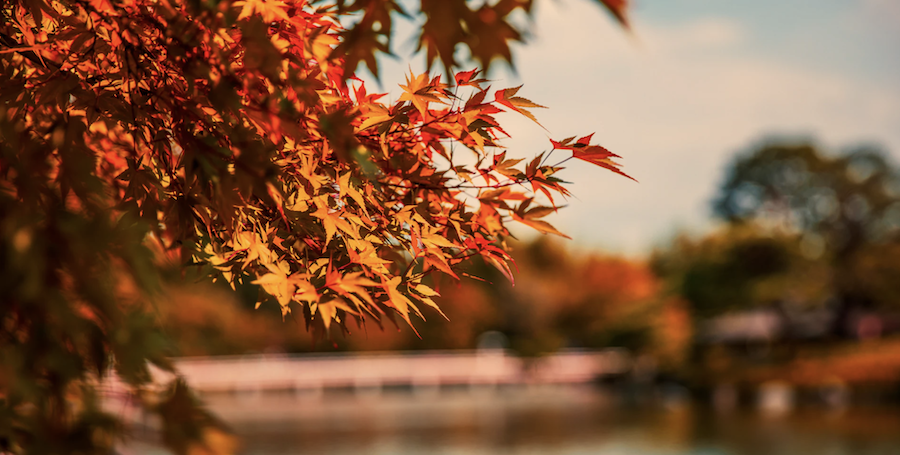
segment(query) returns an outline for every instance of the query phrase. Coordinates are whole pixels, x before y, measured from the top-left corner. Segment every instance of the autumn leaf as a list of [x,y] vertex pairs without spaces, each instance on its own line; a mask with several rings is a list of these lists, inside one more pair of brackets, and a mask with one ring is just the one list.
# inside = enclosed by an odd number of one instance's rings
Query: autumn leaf
[[358,230],[346,220],[346,216],[342,216],[342,211],[331,209],[328,205],[327,201],[320,197],[316,202],[318,207],[316,211],[310,214],[314,217],[319,218],[324,229],[325,233],[325,241],[326,245],[330,243],[339,230],[353,237],[358,237]]
[[340,322],[338,314],[338,310],[354,315],[359,315],[359,312],[353,308],[343,299],[339,297],[335,297],[328,300],[322,301],[315,304],[315,313],[322,322],[327,332],[328,331],[333,321]]
[[[473,70],[461,72],[456,73],[455,78],[454,78],[457,86],[471,86],[477,88],[482,88],[480,84],[488,81],[485,79],[475,79],[476,76],[482,72],[478,69],[473,69]],[[478,93],[482,93],[481,98],[482,100],[484,96],[482,91]]]
[[505,0],[494,5],[484,4],[477,10],[467,15],[465,24],[469,34],[465,42],[472,57],[479,62],[481,67],[487,72],[495,59],[500,59],[508,63],[512,63],[512,56],[509,43],[522,41],[522,35],[507,19],[511,12],[524,6],[524,2]]
[[635,181],[632,177],[620,170],[621,165],[612,161],[612,158],[620,158],[619,156],[611,152],[602,146],[589,144],[593,134],[580,138],[576,143],[571,143],[571,138],[558,142],[551,139],[551,143],[555,149],[568,150],[572,151],[572,157],[600,166]]
[[505,153],[495,156],[495,163],[493,167],[493,170],[507,177],[514,178],[518,178],[525,175],[519,170],[512,167],[524,160],[522,159],[513,159],[505,160]]
[[521,201],[527,199],[527,196],[523,193],[512,190],[508,187],[503,187],[505,188],[494,189],[486,191],[479,196],[479,200],[486,201],[496,200],[513,201]]
[[449,319],[440,308],[438,304],[431,299],[431,297],[439,296],[439,294],[427,285],[419,283],[420,284],[408,284],[409,288],[414,291],[414,298],[430,307],[441,315],[445,320],[449,320]]
[[537,120],[532,113],[524,108],[545,108],[545,106],[540,105],[522,97],[515,96],[522,86],[512,88],[497,90],[495,93],[495,101],[506,107],[522,114],[544,128]]
[[424,263],[426,268],[433,267],[458,280],[459,278],[450,265],[447,258],[441,250],[436,248],[427,248],[424,257]]
[[269,272],[255,280],[251,283],[262,286],[265,291],[276,298],[285,313],[288,308],[288,304],[294,299],[306,301],[314,301],[318,299],[318,294],[315,289],[308,280],[309,275],[301,273],[289,274],[286,264],[281,263],[280,267],[271,265],[267,268]]
[[410,316],[410,311],[419,313],[413,302],[397,289],[401,282],[400,277],[392,277],[388,282],[381,284],[388,296],[387,303],[396,310],[399,315],[405,320],[418,336],[418,333],[412,323]]
[[573,150],[573,157],[592,163],[614,172],[635,181],[637,180],[625,173],[620,170],[620,165],[612,161],[612,157],[617,157],[617,155],[613,154],[603,147],[594,145],[596,146],[590,146],[580,150]]
[[550,224],[543,220],[524,218],[513,212],[513,219],[546,234],[554,234],[568,239],[572,239],[569,236],[559,231]]
[[378,105],[368,105],[368,112],[363,116],[363,120],[356,129],[358,131],[362,131],[391,120],[393,117],[385,106]]
[[626,28],[630,28],[627,12],[629,4],[629,0],[596,0],[606,7],[609,12],[618,20],[620,24]]
[[534,207],[525,212],[522,217],[528,219],[534,219],[541,218],[556,212],[563,207],[549,207],[537,206],[539,207]]
[[414,76],[411,72],[406,81],[406,85],[400,85],[404,90],[398,101],[411,101],[423,117],[428,116],[428,105],[430,102],[443,103],[439,90],[442,86],[434,81],[429,81],[427,72],[418,76]]
[[481,255],[484,261],[500,271],[513,286],[515,285],[515,275],[507,263],[507,259],[498,256],[488,251],[484,251]]
[[330,269],[326,276],[326,286],[330,289],[346,297],[350,297],[354,294],[364,300],[371,305],[373,301],[366,287],[377,286],[380,284],[364,276],[362,272],[356,272],[344,274],[334,269]]
[[284,2],[277,0],[240,0],[233,3],[234,7],[240,7],[241,11],[238,17],[238,21],[247,18],[254,14],[258,14],[266,22],[271,22],[277,19],[290,20],[283,8],[287,6]]

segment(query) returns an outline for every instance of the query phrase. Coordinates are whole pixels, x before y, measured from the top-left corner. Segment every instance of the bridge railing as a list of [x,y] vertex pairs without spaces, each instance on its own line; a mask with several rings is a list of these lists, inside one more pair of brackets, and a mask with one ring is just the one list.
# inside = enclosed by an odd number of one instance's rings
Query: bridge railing
[[[334,388],[375,388],[397,386],[497,385],[586,383],[603,376],[624,373],[629,367],[629,358],[620,350],[589,351],[566,350],[538,358],[522,359],[501,350],[480,350],[476,351],[455,351],[363,353],[318,355],[262,355],[225,357],[181,358],[173,360],[177,371],[194,390],[201,392],[228,392],[282,390],[320,390]],[[168,382],[165,372],[155,372],[159,382]],[[122,385],[113,380],[106,388],[119,389]]]

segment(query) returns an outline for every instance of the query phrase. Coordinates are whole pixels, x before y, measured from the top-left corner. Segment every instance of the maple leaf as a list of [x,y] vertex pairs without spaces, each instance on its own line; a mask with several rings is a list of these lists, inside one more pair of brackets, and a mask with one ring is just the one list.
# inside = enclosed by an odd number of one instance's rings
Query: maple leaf
[[[331,54],[331,58],[337,60],[343,57],[344,67],[347,72],[354,72],[360,62],[364,62],[371,73],[377,78],[380,73],[376,56],[380,53],[391,55],[388,43],[391,37],[390,30],[391,22],[389,10],[384,12],[384,16],[376,18],[373,13],[377,14],[375,8],[369,8],[363,18],[352,27],[341,32],[341,41]],[[378,4],[388,7],[394,2],[379,2]],[[381,28],[376,31],[376,24]]]
[[370,242],[362,242],[347,238],[346,243],[351,246],[348,250],[350,261],[358,264],[367,266],[374,270],[379,271],[388,272],[383,266],[393,262],[378,256],[377,249]]
[[530,219],[535,219],[544,217],[556,212],[562,207],[547,207],[539,206],[531,208],[522,215],[523,218]]
[[494,156],[494,161],[493,170],[507,177],[514,178],[519,178],[525,175],[521,171],[512,167],[524,160],[522,159],[513,159],[505,160],[505,152]]
[[508,63],[512,64],[512,57],[509,46],[511,42],[517,42],[522,41],[522,34],[506,20],[510,13],[524,4],[513,0],[499,1],[496,5],[483,4],[478,10],[467,15],[466,26],[470,36],[465,41],[473,58],[477,60],[485,71],[489,71],[492,61],[499,58]]
[[289,274],[289,270],[286,264],[282,262],[277,266],[271,265],[267,268],[269,272],[253,281],[252,284],[261,285],[266,292],[275,297],[285,313],[289,309],[288,304],[293,300],[315,301],[319,298],[314,286],[309,281],[309,275],[301,273]]
[[626,29],[630,27],[629,21],[627,16],[627,12],[630,1],[628,0],[595,0],[605,6],[610,13],[618,20],[620,24],[626,28]]
[[397,289],[401,282],[401,277],[394,277],[382,284],[382,286],[388,296],[388,302],[407,323],[418,336],[418,333],[413,325],[409,315],[411,310],[418,313],[418,311],[413,302]]
[[362,117],[363,120],[355,130],[360,131],[368,129],[373,126],[378,125],[391,120],[393,117],[390,112],[386,107],[379,105],[375,105],[369,104],[367,111]]
[[617,173],[630,179],[636,181],[634,178],[620,170],[620,165],[610,159],[617,156],[601,146],[596,145],[586,147],[583,149],[573,151],[573,156],[578,159],[592,163]]
[[445,320],[449,320],[449,319],[440,308],[438,304],[434,302],[431,298],[440,294],[425,284],[418,283],[420,284],[409,285],[410,289],[415,291],[415,295],[416,299],[432,308],[440,314]]
[[235,234],[232,240],[232,244],[236,252],[246,252],[245,264],[257,261],[261,261],[265,263],[270,263],[273,258],[273,254],[266,243],[257,232],[251,232],[243,231]]
[[338,310],[355,315],[359,315],[359,312],[346,303],[346,301],[339,297],[335,297],[326,301],[321,301],[315,304],[314,309],[314,314],[317,314],[327,331],[329,331],[332,321],[340,322],[340,319],[338,315]]
[[233,3],[233,6],[242,8],[237,20],[240,20],[247,18],[254,14],[259,14],[265,22],[272,22],[277,19],[290,20],[284,9],[287,5],[283,2],[279,0],[240,0]]
[[399,84],[404,90],[398,101],[411,101],[424,118],[428,112],[428,104],[431,102],[444,103],[439,91],[444,86],[435,80],[429,81],[427,72],[415,77],[411,72],[406,81],[406,85]]
[[523,193],[514,191],[508,187],[495,189],[484,192],[483,194],[479,196],[479,200],[484,201],[498,200],[513,201],[519,200],[521,201],[527,199],[527,196]]
[[573,144],[571,142],[571,138],[558,142],[551,139],[551,143],[555,149],[571,150],[573,157],[599,166],[614,172],[630,179],[636,182],[634,178],[622,171],[619,164],[611,160],[614,158],[622,158],[601,146],[589,144],[593,134],[583,137]]
[[546,234],[554,234],[568,239],[572,238],[561,232],[550,224],[543,220],[524,218],[514,213],[513,215],[513,219]]
[[371,305],[373,301],[369,293],[366,289],[366,286],[378,286],[380,283],[374,281],[364,276],[362,272],[343,273],[332,268],[329,262],[329,269],[326,275],[326,286],[332,290],[349,298],[353,294],[361,298]]
[[420,5],[420,10],[427,18],[422,26],[418,41],[417,50],[425,50],[427,64],[430,69],[436,60],[440,59],[447,73],[451,73],[450,69],[457,66],[454,55],[458,44],[462,43],[467,35],[465,28],[465,19],[471,12],[464,1],[452,0],[421,0]]
[[513,286],[515,286],[515,276],[510,267],[509,268],[509,263],[515,263],[508,253],[492,245],[482,245],[479,249],[481,250],[480,254],[483,260],[488,264],[492,266],[502,273]]
[[546,108],[544,106],[537,104],[525,98],[515,96],[522,86],[522,85],[512,88],[497,90],[495,93],[495,101],[525,116],[544,128],[537,120],[532,113],[524,108]]
[[426,269],[429,267],[433,267],[458,280],[459,278],[452,268],[443,252],[437,248],[425,248],[424,263]]
[[358,232],[342,215],[343,211],[339,210],[334,210],[328,207],[327,201],[322,196],[316,199],[317,210],[309,214],[320,219],[326,235],[325,240],[326,245],[330,243],[339,229],[345,233],[358,238]]
[[484,79],[474,79],[477,75],[481,73],[481,70],[473,69],[473,70],[461,72],[456,73],[454,80],[458,86],[471,86],[476,88],[480,88],[480,84],[487,81]]

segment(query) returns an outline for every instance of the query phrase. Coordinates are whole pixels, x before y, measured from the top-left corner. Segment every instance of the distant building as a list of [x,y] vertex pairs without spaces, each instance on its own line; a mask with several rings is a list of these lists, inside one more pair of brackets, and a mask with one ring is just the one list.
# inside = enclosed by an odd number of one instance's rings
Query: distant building
[[782,308],[772,307],[735,312],[712,318],[706,321],[700,327],[697,341],[702,344],[724,344],[728,345],[743,344],[764,344],[781,341],[806,341],[823,340],[831,337],[833,327],[838,323],[850,339],[866,339],[877,338],[894,333],[900,333],[900,313],[888,313],[869,311],[860,311],[851,313],[842,321],[836,321],[837,311],[830,308],[822,308],[798,312],[786,311]]

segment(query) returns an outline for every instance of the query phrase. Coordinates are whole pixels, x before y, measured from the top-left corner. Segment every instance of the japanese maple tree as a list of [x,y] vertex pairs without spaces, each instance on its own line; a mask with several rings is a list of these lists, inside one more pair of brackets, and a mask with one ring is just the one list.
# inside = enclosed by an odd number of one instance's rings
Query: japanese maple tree
[[[507,158],[498,141],[506,135],[494,115],[511,110],[536,121],[529,109],[543,107],[518,95],[519,88],[493,89],[477,70],[461,71],[456,50],[462,47],[485,70],[497,59],[512,63],[509,43],[523,40],[509,16],[531,11],[531,0],[502,0],[477,6],[464,0],[422,0],[413,16],[393,0],[319,2],[259,0],[15,0],[0,7],[0,243],[2,309],[0,336],[0,440],[8,450],[32,453],[104,451],[118,425],[99,410],[85,379],[104,376],[111,367],[134,388],[148,384],[147,360],[167,369],[165,342],[152,316],[152,300],[165,297],[165,278],[222,280],[235,286],[259,285],[259,302],[276,301],[284,313],[300,312],[313,331],[348,330],[348,321],[399,317],[409,323],[434,301],[433,273],[458,277],[462,262],[477,256],[512,277],[503,242],[509,221],[518,221],[546,233],[561,234],[543,219],[556,210],[555,200],[569,194],[558,177],[563,162],[575,157],[621,174],[613,153],[583,137],[550,142],[550,150],[527,161]],[[360,64],[378,74],[377,55],[389,52],[393,19],[403,15],[424,20],[418,42],[430,65],[438,60],[450,77],[409,74],[397,103],[386,104],[353,74]],[[190,401],[179,386],[155,409],[168,418],[165,442],[180,453],[201,436],[205,416],[173,410]],[[604,0],[604,4],[625,24],[625,1]]]

